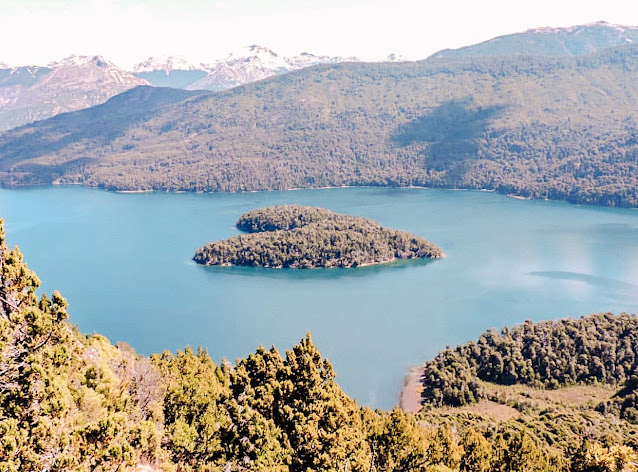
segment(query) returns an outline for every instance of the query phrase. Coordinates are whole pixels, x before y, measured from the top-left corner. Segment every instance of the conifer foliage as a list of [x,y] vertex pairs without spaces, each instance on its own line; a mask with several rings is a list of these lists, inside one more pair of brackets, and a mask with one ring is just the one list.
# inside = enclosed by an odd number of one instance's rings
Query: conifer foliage
[[625,386],[618,394],[618,399],[600,408],[619,408],[629,420],[635,416],[638,358],[638,317],[627,314],[617,316],[607,313],[587,316],[580,319],[567,319],[535,323],[528,321],[513,328],[505,328],[500,332],[490,330],[480,336],[478,342],[471,342],[453,349],[447,349],[425,365],[423,377],[423,402],[427,404],[461,406],[486,398],[480,380],[503,385],[523,384],[549,388],[556,388],[567,385],[600,383]]
[[[436,422],[396,409],[389,412],[374,411],[360,406],[339,388],[331,362],[322,357],[309,334],[283,355],[275,348],[262,348],[233,365],[227,362],[215,363],[204,349],[170,352],[144,357],[125,344],[113,345],[101,335],[84,336],[67,322],[66,302],[60,294],[36,296],[39,280],[26,265],[18,248],[8,249],[0,219],[0,470],[10,472],[26,471],[213,472],[395,472],[496,471],[505,472],[584,471],[635,472],[637,453],[629,444],[631,438],[618,437],[607,444],[587,440],[577,452],[563,448],[515,423],[492,428],[470,420],[460,427],[445,420]],[[602,315],[584,331],[591,340],[595,327],[622,325],[633,331],[631,317]],[[629,352],[616,349],[618,364],[630,366]],[[590,366],[598,366],[591,350],[582,354],[591,357]],[[620,379],[620,372],[608,378]]]
[[223,92],[189,97],[179,91],[135,89],[99,107],[58,116],[4,133],[0,142],[0,183],[4,185],[33,185],[60,182],[122,190],[205,191],[233,192],[354,185],[489,189],[534,198],[562,199],[577,203],[638,207],[638,123],[636,119],[638,45],[632,44],[580,57],[521,56],[442,58],[400,63],[347,63],[308,68]]
[[127,351],[126,356],[100,336],[84,337],[65,322],[67,302],[57,291],[50,298],[45,294],[38,299],[36,291],[41,282],[24,262],[18,248],[9,249],[6,244],[3,223],[0,219],[0,470],[9,472],[18,471],[117,470],[120,466],[158,459],[162,453],[159,449],[162,428],[154,400],[143,392],[138,366],[145,361]]
[[251,211],[241,215],[237,223],[239,229],[251,234],[232,237],[222,241],[207,244],[196,251],[194,260],[200,264],[225,266],[234,265],[286,268],[340,267],[346,268],[390,262],[396,259],[437,258],[443,257],[443,250],[424,238],[402,231],[385,228],[371,219],[340,214],[321,208],[293,205],[281,205]]

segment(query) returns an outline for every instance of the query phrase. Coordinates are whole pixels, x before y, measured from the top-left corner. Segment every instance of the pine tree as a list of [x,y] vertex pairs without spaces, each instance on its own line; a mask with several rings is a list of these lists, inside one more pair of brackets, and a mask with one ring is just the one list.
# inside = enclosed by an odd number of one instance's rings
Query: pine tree
[[395,408],[388,414],[381,418],[381,427],[379,431],[372,434],[372,441],[375,452],[375,471],[398,472],[408,470],[417,472],[425,471],[431,463],[429,453],[430,441],[426,432],[416,421],[413,415]]
[[463,453],[459,469],[463,472],[489,472],[492,470],[493,454],[493,449],[491,445],[482,434],[471,428],[463,436],[461,440],[461,445],[463,449]]
[[288,438],[290,446],[294,452],[290,468],[291,472],[324,471],[366,471],[370,463],[370,453],[362,426],[362,420],[359,408],[354,401],[347,397],[334,381],[335,375],[332,365],[322,357],[312,341],[309,333],[307,337],[286,354],[286,376],[282,379],[280,392],[275,399],[275,420]]
[[166,433],[166,446],[170,452],[174,461],[182,465],[183,470],[197,470],[199,464],[210,463],[215,464],[227,462],[224,447],[222,432],[230,426],[230,418],[223,403],[229,394],[228,384],[223,371],[210,358],[207,352],[200,348],[196,354],[190,347],[174,355],[168,352],[153,357],[153,361],[160,369],[168,386],[164,402],[164,413]]
[[63,375],[69,358],[66,340],[70,334],[63,323],[67,316],[65,299],[56,291],[50,299],[45,294],[38,300],[36,290],[40,284],[39,278],[26,266],[19,248],[7,249],[3,222],[0,218],[0,413],[0,435],[1,439],[0,458],[0,470],[9,471],[38,469],[52,465],[63,452],[64,443],[69,440],[61,433],[60,425],[67,400],[56,386],[56,376]]

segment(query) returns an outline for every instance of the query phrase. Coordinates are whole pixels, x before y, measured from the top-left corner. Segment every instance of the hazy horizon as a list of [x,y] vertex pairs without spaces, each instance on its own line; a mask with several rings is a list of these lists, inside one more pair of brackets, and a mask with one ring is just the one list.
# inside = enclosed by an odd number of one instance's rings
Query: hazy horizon
[[515,4],[503,0],[438,2],[407,0],[384,1],[380,0],[274,0],[267,2],[252,0],[219,1],[187,0],[176,2],[168,0],[69,0],[10,0],[0,6],[3,22],[0,38],[3,44],[13,44],[11,48],[0,51],[0,61],[12,65],[44,65],[71,55],[100,55],[127,70],[150,57],[181,56],[192,62],[210,62],[251,44],[265,46],[286,57],[306,52],[321,55],[356,57],[365,61],[381,60],[393,53],[411,60],[422,59],[442,49],[463,47],[496,37],[541,27],[566,27],[600,21],[628,26],[638,25],[638,5],[627,5],[626,1],[611,0],[606,2],[565,0],[561,2],[546,0],[525,4]]

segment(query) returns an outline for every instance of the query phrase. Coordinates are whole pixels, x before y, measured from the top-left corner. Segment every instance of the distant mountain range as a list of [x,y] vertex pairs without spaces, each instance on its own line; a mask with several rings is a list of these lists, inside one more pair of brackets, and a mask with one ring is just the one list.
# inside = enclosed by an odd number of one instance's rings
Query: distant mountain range
[[[128,89],[141,85],[149,85],[182,89],[220,91],[311,66],[359,61],[353,57],[318,56],[306,52],[294,57],[284,57],[265,47],[252,45],[211,63],[191,63],[180,57],[150,58],[134,67],[133,71],[125,71],[100,56],[88,57],[73,57],[44,66],[10,67],[0,62],[0,132],[61,113],[94,106]],[[638,27],[613,25],[601,22],[565,28],[542,28],[496,38],[476,45],[454,50],[445,50],[435,54],[435,58],[513,55],[580,55],[638,41]],[[384,61],[391,62],[406,61],[402,56],[392,54]]]
[[[115,96],[101,106],[61,115],[0,134],[0,184],[9,186],[57,183],[77,183],[111,189],[142,190],[240,191],[350,185],[422,185],[431,187],[492,189],[525,197],[565,199],[573,202],[638,207],[638,46],[630,36],[637,28],[597,24],[553,30],[542,29],[521,33],[524,37],[583,38],[590,45],[593,33],[607,30],[608,47],[597,41],[598,53],[583,55],[585,46],[571,48],[569,54],[517,54],[515,48],[507,55],[488,57],[478,53],[464,57],[433,56],[425,61],[366,63],[303,55],[294,63],[258,46],[248,48],[251,55],[235,54],[215,66],[214,70],[183,88],[218,87],[223,81],[229,87],[243,81],[258,81],[223,91],[192,91],[141,86]],[[31,95],[42,104],[56,103],[62,97],[88,96],[96,83],[105,85],[100,90],[131,86],[131,81],[150,82],[119,70],[99,57],[70,59],[50,66],[12,69],[0,77],[5,90],[18,90],[20,100]],[[140,74],[162,65],[162,73],[193,72],[196,68],[175,58],[165,62],[149,61],[139,66]],[[521,44],[521,35],[510,35],[510,45]],[[54,93],[56,85],[71,92]],[[338,62],[305,67],[318,61]],[[304,69],[285,73],[287,66]],[[274,76],[259,80],[261,72]]]
[[0,131],[5,130],[62,113],[89,107],[102,103],[111,97],[139,85],[148,85],[148,82],[123,70],[101,57],[72,56],[61,61],[50,64],[46,67],[34,66],[14,67],[0,66]]
[[340,63],[307,68],[221,92],[200,91],[195,95],[178,95],[187,91],[139,87],[116,97],[101,106],[52,118],[0,135],[0,182],[5,185],[74,183],[120,190],[242,191],[352,185],[417,186],[491,189],[524,197],[565,199],[573,202],[638,207],[638,80],[638,44],[607,49],[593,55],[561,57],[519,56],[464,58],[434,58],[420,62],[384,63]]
[[290,58],[279,56],[270,49],[253,45],[210,64],[192,64],[182,58],[170,57],[162,59],[152,58],[138,64],[132,72],[125,71],[102,57],[73,56],[46,66],[32,66],[10,67],[0,62],[0,132],[61,113],[87,108],[104,102],[113,96],[140,85],[149,85],[191,90],[206,90],[219,91],[299,69],[325,63],[331,64],[358,59],[311,55],[306,53]]
[[158,58],[152,57],[136,65],[132,72],[137,77],[146,80],[153,86],[185,89],[190,85],[205,77],[209,74],[210,65],[200,63],[198,64],[191,63],[180,57],[170,56],[163,58]]
[[163,59],[151,58],[135,66],[133,73],[138,77],[146,80],[155,86],[164,86],[194,90],[202,90],[219,91],[303,68],[321,64],[331,64],[349,61],[354,62],[359,60],[353,57],[347,58],[324,56],[318,56],[308,53],[288,58],[279,55],[270,49],[255,44],[230,54],[226,57],[209,64],[192,64],[182,58],[170,57]]

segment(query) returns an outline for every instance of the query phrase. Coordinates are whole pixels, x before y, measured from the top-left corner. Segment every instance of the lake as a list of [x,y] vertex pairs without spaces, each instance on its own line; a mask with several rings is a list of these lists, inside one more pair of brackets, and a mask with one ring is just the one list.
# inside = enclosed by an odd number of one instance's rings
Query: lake
[[[205,345],[214,359],[244,357],[260,345],[276,345],[283,353],[310,331],[322,354],[334,364],[341,387],[364,404],[387,409],[396,404],[403,377],[410,366],[432,358],[440,349],[475,339],[487,328],[605,311],[638,313],[638,214],[637,210],[577,206],[559,202],[518,200],[488,192],[411,189],[355,188],[236,194],[116,193],[78,187],[47,187],[0,191],[0,217],[5,217],[8,243],[20,246],[30,267],[38,273],[46,293],[58,289],[69,300],[71,320],[84,332],[99,332],[114,342],[125,341],[145,354]],[[275,269],[203,267],[190,261],[196,249],[204,243],[239,234],[233,224],[241,213],[254,208],[285,203],[319,206],[340,212],[373,218],[381,224],[422,235],[443,248],[447,258],[431,262],[413,261],[355,269],[280,270]]]

